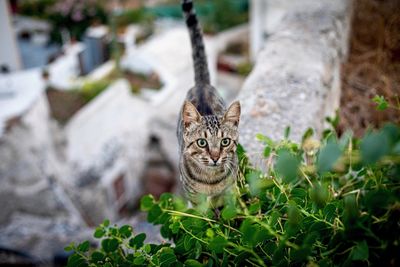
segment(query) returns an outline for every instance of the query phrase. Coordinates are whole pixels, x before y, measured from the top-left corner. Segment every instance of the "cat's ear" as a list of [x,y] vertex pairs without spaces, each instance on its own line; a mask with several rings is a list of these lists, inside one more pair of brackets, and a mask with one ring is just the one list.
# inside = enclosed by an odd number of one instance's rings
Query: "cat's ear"
[[239,123],[241,110],[240,102],[238,101],[234,101],[229,107],[224,115],[223,120],[223,122],[228,122],[233,123],[236,127]]
[[187,127],[192,123],[196,123],[194,122],[200,123],[201,121],[201,116],[197,109],[196,108],[191,102],[187,101],[185,101],[182,110],[182,119],[186,128]]

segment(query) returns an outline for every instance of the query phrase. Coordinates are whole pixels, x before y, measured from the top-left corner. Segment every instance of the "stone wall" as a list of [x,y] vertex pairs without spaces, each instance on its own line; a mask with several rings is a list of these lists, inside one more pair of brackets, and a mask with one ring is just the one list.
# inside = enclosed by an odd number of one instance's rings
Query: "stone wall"
[[245,83],[238,97],[242,105],[242,116],[240,125],[241,137],[241,142],[254,158],[259,157],[261,147],[254,138],[257,133],[261,133],[270,137],[275,140],[281,139],[287,126],[291,127],[291,139],[299,141],[306,128],[311,127],[319,134],[323,131],[325,117],[333,115],[339,104],[340,96],[340,64],[346,57],[348,46],[348,40],[352,10],[352,1],[348,0],[307,0],[298,2],[289,0],[269,0],[260,5],[263,1],[253,0],[253,9],[257,9],[252,19],[258,23],[258,27],[252,27],[252,42],[258,42],[261,37],[263,41],[260,52],[256,55],[255,67]]
[[144,171],[145,163],[146,146],[149,139],[148,120],[152,114],[152,110],[145,101],[131,94],[129,85],[126,80],[118,80],[92,101],[78,111],[65,127],[67,146],[66,152],[69,166],[72,166],[71,175],[66,182],[71,186],[69,191],[77,206],[85,216],[86,221],[91,225],[97,225],[107,218],[114,221],[119,218],[119,211],[129,202],[136,200],[140,197],[142,189],[139,179]]
[[60,182],[61,177],[69,172],[62,165],[60,156],[57,150],[57,137],[59,133],[49,118],[49,109],[46,97],[43,92],[34,102],[31,107],[18,117],[12,119],[12,123],[0,138],[0,202],[2,206],[0,210],[0,247],[16,249],[27,252],[41,259],[47,259],[56,253],[62,252],[64,245],[71,241],[86,237],[80,236],[85,229],[85,224]]

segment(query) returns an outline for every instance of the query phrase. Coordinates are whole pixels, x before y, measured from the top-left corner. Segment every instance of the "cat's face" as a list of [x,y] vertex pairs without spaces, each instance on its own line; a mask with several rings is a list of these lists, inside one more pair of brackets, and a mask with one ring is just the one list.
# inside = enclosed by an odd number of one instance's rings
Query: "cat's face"
[[224,168],[228,165],[231,165],[235,159],[238,140],[238,126],[240,115],[240,102],[235,102],[229,107],[224,116],[220,117],[214,116],[201,116],[198,112],[194,105],[186,101],[183,107],[182,118],[184,126],[183,141],[184,139],[184,149],[183,153],[185,157],[195,161],[200,165],[210,168]]

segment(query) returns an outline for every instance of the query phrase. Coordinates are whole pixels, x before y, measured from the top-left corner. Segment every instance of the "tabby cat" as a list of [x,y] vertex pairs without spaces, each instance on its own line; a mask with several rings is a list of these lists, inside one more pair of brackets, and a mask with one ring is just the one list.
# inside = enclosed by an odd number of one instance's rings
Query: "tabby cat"
[[193,6],[192,0],[182,0],[182,8],[190,36],[195,74],[195,86],[189,90],[182,108],[178,123],[177,133],[180,149],[180,159],[179,168],[183,191],[191,203],[195,205],[199,203],[199,196],[205,196],[215,208],[222,205],[224,192],[231,189],[236,180],[238,168],[238,159],[236,153],[238,141],[238,127],[240,115],[240,102],[233,102],[227,110],[224,103],[216,90],[210,83],[207,61],[202,34]]

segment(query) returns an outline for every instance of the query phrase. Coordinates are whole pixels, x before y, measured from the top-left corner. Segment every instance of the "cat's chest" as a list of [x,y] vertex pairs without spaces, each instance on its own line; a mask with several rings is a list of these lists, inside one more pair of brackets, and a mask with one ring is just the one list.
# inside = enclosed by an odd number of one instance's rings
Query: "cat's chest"
[[217,170],[207,170],[197,171],[199,169],[189,164],[183,164],[182,173],[181,172],[182,177],[181,178],[185,180],[186,184],[190,187],[191,191],[193,191],[200,194],[204,194],[210,196],[220,195],[224,190],[235,182],[236,177],[235,173],[231,171],[229,167],[229,171]]
[[233,175],[227,175],[223,180],[218,183],[214,184],[208,184],[196,182],[194,185],[198,193],[203,194],[210,196],[217,196],[221,194],[229,187],[233,184],[234,184],[235,178]]

